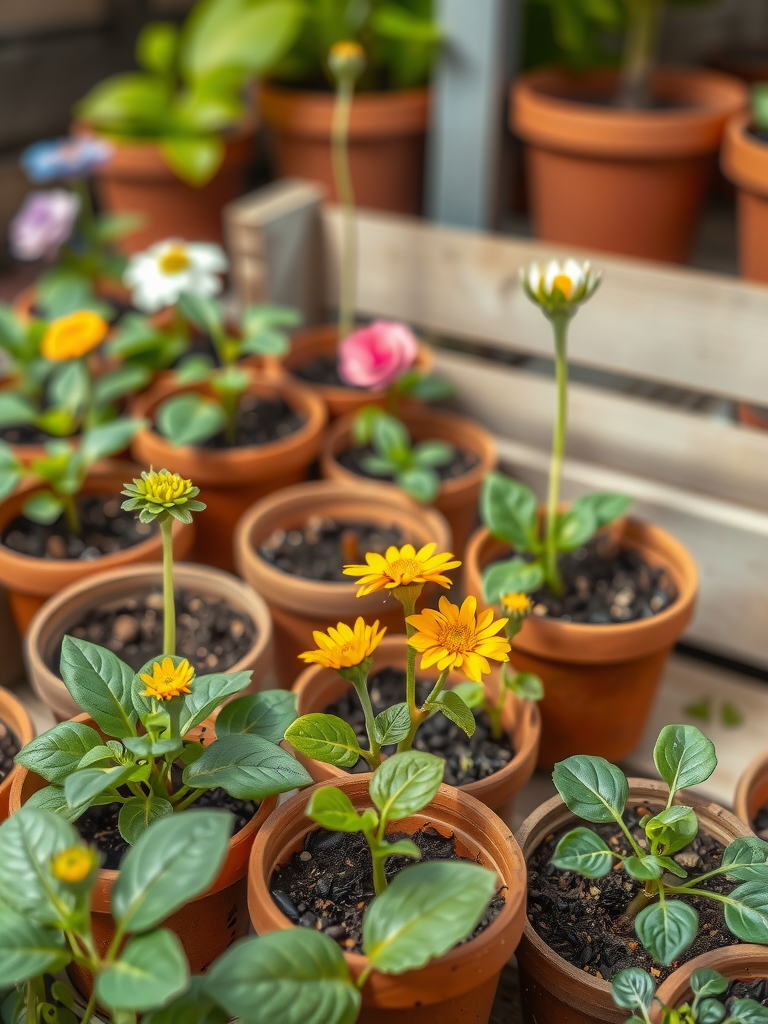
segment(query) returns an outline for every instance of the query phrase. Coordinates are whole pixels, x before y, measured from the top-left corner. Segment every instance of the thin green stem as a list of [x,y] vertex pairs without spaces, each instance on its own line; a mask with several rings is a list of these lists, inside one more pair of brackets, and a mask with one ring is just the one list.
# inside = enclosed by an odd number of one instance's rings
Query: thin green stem
[[356,299],[357,241],[355,214],[355,200],[349,160],[348,143],[349,124],[354,92],[354,78],[345,75],[340,77],[337,85],[332,124],[332,155],[335,186],[342,213],[342,249],[340,266],[338,335],[341,342],[352,332]]
[[725,867],[720,867],[698,876],[679,885],[674,886],[674,891],[683,891],[688,890],[691,886],[695,886],[707,879],[716,875],[728,873],[733,868]]
[[635,840],[628,829],[621,816],[614,816],[616,821],[619,825],[630,844],[636,855],[641,858],[646,857],[646,851],[643,850]]
[[366,684],[364,681],[357,685],[353,684],[361,704],[364,713],[367,733],[369,742],[370,754],[377,764],[381,764],[381,746],[376,737],[375,720],[375,716]]
[[555,315],[552,320],[555,337],[556,358],[557,402],[549,480],[545,532],[545,573],[548,586],[555,596],[560,596],[563,588],[558,566],[556,542],[558,511],[567,419],[567,392],[568,382],[567,347],[568,316],[563,315]]
[[67,525],[71,532],[78,536],[81,534],[81,526],[80,519],[77,508],[77,500],[75,495],[67,495],[62,497],[64,513]]
[[624,48],[618,105],[626,108],[635,109],[648,107],[652,101],[651,80],[663,4],[663,0],[628,0],[628,17]]
[[374,969],[373,964],[369,963],[362,972],[358,979],[355,986],[359,989],[363,988],[368,978]]
[[163,654],[174,656],[176,648],[176,630],[175,607],[173,584],[173,543],[172,530],[173,518],[168,514],[160,523],[162,536],[163,558],[163,589],[164,621]]
[[405,738],[398,746],[398,752],[410,750],[417,731],[421,724],[434,713],[434,709],[430,709],[428,705],[432,704],[436,701],[443,689],[449,670],[444,670],[439,676],[433,688],[421,708],[417,709],[415,715],[412,716],[411,724],[408,735]]
[[686,888],[682,886],[666,886],[666,890],[671,894],[688,895],[697,895],[715,900],[728,905],[734,902],[728,897],[713,891],[690,888]]
[[643,889],[637,893],[624,912],[622,916],[628,920],[634,920],[638,914],[653,902],[658,894],[660,897],[661,890],[657,893],[650,895]]
[[96,1004],[95,984],[82,1018],[80,1024],[89,1024],[93,1016]]
[[205,791],[203,788],[194,790],[183,800],[174,807],[174,812],[182,811],[192,804],[196,800],[203,795]]
[[377,853],[372,851],[373,875],[374,887],[376,895],[381,895],[387,887],[385,871],[385,857]]

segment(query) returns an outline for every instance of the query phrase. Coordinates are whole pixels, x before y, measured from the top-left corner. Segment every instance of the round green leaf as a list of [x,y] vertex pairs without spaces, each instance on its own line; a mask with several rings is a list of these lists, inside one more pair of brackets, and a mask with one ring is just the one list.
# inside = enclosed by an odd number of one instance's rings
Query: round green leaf
[[62,969],[70,962],[71,957],[63,932],[37,924],[24,915],[0,904],[0,987],[10,987],[20,981],[47,973],[53,973]]
[[663,903],[659,902],[641,911],[636,920],[636,930],[638,937],[645,948],[658,962],[668,965],[693,942],[697,932],[699,919],[697,911],[689,905],[679,900],[666,899]]
[[726,924],[733,934],[745,942],[768,945],[768,887],[764,881],[752,881],[740,885],[728,895],[724,910]]
[[506,561],[493,563],[483,571],[483,584],[484,598],[487,604],[497,604],[505,594],[516,592],[523,593],[530,593],[542,585],[544,578],[542,567],[539,562],[526,562],[520,558],[514,558]]
[[460,728],[468,736],[472,736],[476,728],[476,721],[470,709],[464,702],[460,695],[451,689],[442,691],[431,707],[436,707],[439,711]]
[[318,713],[312,713],[299,718],[286,730],[285,739],[299,752],[316,760],[342,767],[353,767],[362,754],[354,731],[348,723],[336,716]]
[[639,880],[647,880],[660,878],[663,873],[664,868],[657,857],[650,855],[642,857],[632,856],[626,858],[622,865],[629,875]]
[[587,505],[578,505],[574,504],[570,509],[558,517],[556,531],[556,548],[561,551],[571,551],[583,545],[593,536],[597,529],[597,520],[593,510]]
[[673,805],[651,818],[644,826],[646,834],[658,853],[666,855],[670,855],[684,848],[691,843],[698,833],[698,819],[693,809],[684,805]]
[[728,986],[728,981],[722,975],[715,971],[702,968],[698,968],[691,976],[691,988],[694,994],[703,997],[721,994],[727,990]]
[[77,769],[83,756],[89,751],[102,745],[101,737],[95,730],[81,722],[66,721],[61,723],[27,743],[16,756],[16,762],[37,773],[49,782],[57,784],[63,783],[67,776]]
[[555,765],[553,773],[553,780],[560,795],[570,810],[579,817],[595,823],[607,822],[621,817],[625,810],[629,792],[627,780],[623,772],[603,758],[589,755],[575,755]]
[[768,844],[755,836],[737,837],[724,851],[721,867],[728,868],[728,876],[741,881],[768,881]]
[[351,833],[374,829],[378,824],[378,818],[375,812],[369,808],[362,815],[357,812],[347,794],[333,786],[326,786],[313,793],[306,807],[306,815],[327,829]]
[[190,787],[207,789],[221,786],[234,798],[259,801],[268,797],[312,784],[311,777],[300,763],[281,747],[253,734],[226,735],[206,747],[202,755],[184,770],[183,782]]
[[291,691],[279,690],[266,690],[255,694],[249,694],[231,701],[222,708],[216,720],[216,735],[220,738],[225,735],[240,734],[252,734],[274,743],[282,741],[289,726],[297,719],[297,695]]
[[711,776],[717,765],[717,760],[713,743],[697,727],[690,725],[668,725],[661,730],[654,749],[654,759],[657,769],[673,794],[680,789],[701,784]]
[[585,827],[579,827],[566,834],[560,841],[551,862],[560,869],[574,871],[585,877],[594,878],[606,875],[611,869],[613,862],[613,856],[607,844],[593,831]]
[[753,999],[745,998],[735,999],[732,1005],[729,1016],[732,1021],[741,1024],[768,1024],[768,1007],[762,1005]]
[[412,750],[395,754],[380,765],[372,774],[369,789],[370,798],[379,810],[382,818],[387,822],[399,820],[417,812],[428,805],[435,796],[443,778],[444,760],[428,753]]
[[155,795],[150,795],[146,797],[131,797],[126,803],[121,806],[118,819],[118,828],[123,839],[131,845],[135,845],[141,835],[153,821],[173,813],[173,808],[170,801]]
[[49,525],[55,523],[61,515],[64,507],[63,500],[55,495],[50,491],[38,491],[25,501],[22,511],[24,516],[31,521],[43,525]]
[[92,717],[107,736],[119,738],[135,735],[137,716],[131,701],[131,690],[134,674],[133,670],[110,651],[84,640],[65,635],[62,645],[60,668],[62,678],[70,694],[78,706]]
[[398,743],[407,736],[411,726],[411,720],[408,704],[403,702],[390,706],[375,717],[375,724],[376,736],[380,745],[384,746]]
[[434,470],[429,468],[417,466],[398,471],[395,475],[395,481],[404,491],[417,501],[423,504],[429,504],[435,500],[440,489],[440,478]]
[[[716,999],[705,999],[699,1004],[696,1024],[717,1024],[725,1018],[726,1014],[725,1007],[722,1002]],[[768,1009],[766,1009],[766,1020],[768,1020]]]
[[520,551],[529,551],[532,547],[532,542],[536,537],[538,525],[538,502],[535,494],[530,488],[497,472],[491,472],[484,479],[481,495],[480,510],[482,521],[496,539],[507,541],[514,548]]
[[185,695],[181,708],[179,722],[181,737],[185,736],[192,728],[201,723],[230,696],[239,693],[250,685],[253,672],[245,671],[196,676],[189,694]]
[[176,446],[197,445],[209,440],[223,430],[226,424],[226,418],[223,408],[217,401],[192,393],[186,393],[171,398],[162,403],[157,412],[156,421],[159,432]]
[[189,966],[179,938],[171,930],[161,929],[131,938],[115,963],[101,972],[97,979],[95,989],[99,1002],[113,1010],[128,1010],[137,1011],[156,1008],[168,1002],[186,989],[189,979]]
[[612,997],[617,1006],[626,1009],[632,1010],[644,1008],[650,1009],[655,993],[655,983],[652,977],[640,968],[627,968],[617,973],[612,981]]
[[57,853],[81,842],[73,827],[61,817],[47,810],[25,806],[0,826],[0,890],[4,903],[17,912],[40,924],[54,924],[61,920],[63,914],[72,911],[75,898],[73,892],[54,880],[50,873],[50,862]]
[[462,699],[468,708],[472,709],[482,705],[485,698],[485,688],[482,683],[473,681],[466,680],[453,687],[453,692],[458,694]]

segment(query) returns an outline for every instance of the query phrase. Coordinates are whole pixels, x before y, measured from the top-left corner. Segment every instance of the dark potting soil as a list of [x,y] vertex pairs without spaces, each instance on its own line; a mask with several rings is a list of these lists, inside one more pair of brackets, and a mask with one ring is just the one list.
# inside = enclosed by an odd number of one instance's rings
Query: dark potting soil
[[757,812],[753,825],[753,830],[759,838],[768,841],[768,804],[767,804]]
[[0,783],[5,779],[14,766],[14,758],[21,748],[21,744],[12,729],[5,722],[0,719]]
[[[226,601],[179,589],[175,593],[176,617],[176,649],[178,655],[186,658],[198,674],[229,671],[247,652],[256,638],[256,627],[249,616],[231,607]],[[163,598],[159,584],[143,597],[118,599],[93,609],[76,625],[68,631],[72,636],[89,641],[111,650],[136,671],[163,649]],[[59,662],[60,648],[49,666],[55,669]]]
[[[454,448],[452,461],[446,465],[434,467],[441,481],[447,481],[459,478],[471,471],[478,464],[478,457],[473,451]],[[364,467],[364,460],[374,454],[373,448],[368,446],[350,448],[339,453],[336,458],[340,465],[349,471],[363,477],[376,480],[392,479],[368,472]]]
[[[434,715],[421,725],[414,740],[413,748],[440,756],[445,762],[444,783],[454,786],[464,785],[488,777],[505,767],[516,754],[505,732],[499,742],[491,738],[489,721],[484,709],[473,709],[476,725],[475,733],[470,738],[457,726],[441,714]],[[406,698],[406,674],[404,670],[388,667],[370,676],[369,691],[375,715]],[[351,690],[325,709],[325,713],[337,715],[352,725],[360,745],[367,749],[368,743],[364,715],[356,694]],[[434,683],[416,679],[417,702],[423,703]],[[352,774],[369,771],[367,762],[361,758],[351,770]],[[386,754],[395,752],[397,746],[383,747]]]
[[23,424],[22,425],[5,427],[0,429],[0,439],[11,445],[42,445],[52,440],[54,436],[49,434],[45,431],[33,425]]
[[726,1005],[727,1012],[725,1017],[731,1017],[731,1009],[730,1000],[746,998],[752,999],[764,1006],[768,1007],[768,979],[764,978],[751,981],[732,981],[724,993],[716,997]]
[[340,377],[338,370],[338,360],[336,355],[330,354],[323,354],[290,370],[294,376],[316,385],[347,388],[351,390],[364,390],[357,386],[349,384]]
[[263,445],[282,440],[299,430],[306,422],[282,399],[264,399],[251,395],[245,395],[241,398],[237,419],[236,434],[234,443],[228,441],[223,432],[217,435],[203,444],[204,448],[224,449]]
[[[739,943],[726,927],[721,903],[696,896],[683,898],[699,912],[699,927],[693,943],[668,967],[657,964],[639,943],[633,926],[622,920],[622,915],[643,884],[618,869],[601,878],[587,879],[573,872],[558,869],[550,863],[558,842],[570,827],[547,837],[528,862],[528,919],[539,935],[554,952],[579,969],[609,981],[623,968],[638,967],[651,973],[658,982],[662,981],[677,967],[704,952]],[[673,856],[692,878],[720,866],[724,847],[712,837],[700,833],[687,848]],[[579,822],[598,834],[618,853],[628,855],[633,852],[623,834],[615,824],[595,825]],[[627,810],[624,820],[639,844],[645,843],[644,834],[638,825],[641,816],[649,811],[656,814],[660,808],[637,806]],[[698,887],[724,894],[731,892],[739,883],[722,876],[715,876],[700,883]]]
[[747,130],[750,136],[762,143],[768,143],[768,130],[751,126]]
[[31,522],[21,515],[10,521],[2,535],[2,542],[13,551],[36,558],[90,560],[127,549],[145,540],[158,530],[157,524],[141,524],[131,512],[123,512],[120,507],[122,500],[119,496],[81,496],[76,500],[83,533],[79,535],[70,530],[63,515],[52,525],[43,525]]
[[400,546],[407,541],[397,524],[386,527],[375,523],[312,517],[302,527],[287,531],[278,528],[260,545],[259,554],[268,562],[284,572],[310,580],[350,583],[350,577],[343,575],[343,564],[362,564],[366,552],[384,553],[390,545]]
[[[321,828],[306,834],[303,851],[294,853],[287,864],[278,867],[272,876],[270,887],[275,904],[293,922],[304,927],[322,930],[349,952],[362,952],[362,922],[366,909],[375,896],[370,852],[364,835],[333,832]],[[433,826],[427,825],[411,835],[401,832],[388,833],[387,838],[392,841],[409,838],[418,846],[422,854],[421,861],[468,859],[457,856],[454,835],[444,836]],[[489,905],[482,920],[467,941],[484,931],[497,917],[505,903],[503,888],[498,891]],[[404,857],[389,857],[385,865],[386,876],[389,881],[402,870],[416,862]]]
[[[83,839],[87,842],[97,847],[104,857],[102,867],[109,870],[118,870],[123,857],[130,847],[121,836],[118,827],[118,818],[121,805],[117,803],[89,807],[74,824]],[[191,806],[195,808],[214,808],[227,810],[233,815],[232,836],[244,828],[257,812],[259,806],[258,802],[236,799],[220,788],[215,788],[204,792]]]

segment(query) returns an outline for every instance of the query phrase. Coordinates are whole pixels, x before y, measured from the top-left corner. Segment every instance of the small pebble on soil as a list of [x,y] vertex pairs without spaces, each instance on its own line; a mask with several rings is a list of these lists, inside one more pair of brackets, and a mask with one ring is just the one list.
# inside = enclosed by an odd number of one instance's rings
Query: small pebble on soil
[[21,744],[15,734],[6,723],[0,720],[0,782],[3,781],[14,767],[14,758],[21,748]]
[[321,581],[350,583],[350,577],[343,574],[343,565],[363,563],[367,552],[384,553],[390,545],[400,546],[407,541],[397,524],[386,526],[377,523],[337,520],[315,516],[308,519],[304,525],[290,530],[276,529],[260,546],[259,553],[265,560],[284,572],[304,578]]
[[[456,479],[465,475],[478,464],[478,456],[470,450],[455,448],[452,460],[445,465],[434,467],[441,481],[446,481]],[[339,453],[336,457],[339,464],[352,473],[370,479],[384,480],[389,478],[368,472],[365,468],[364,461],[374,453],[373,448],[368,446],[350,448]]]
[[241,398],[237,418],[234,442],[228,440],[223,432],[204,443],[201,447],[219,449],[263,445],[283,440],[299,430],[306,421],[290,407],[282,398],[272,399],[264,399],[246,394]]

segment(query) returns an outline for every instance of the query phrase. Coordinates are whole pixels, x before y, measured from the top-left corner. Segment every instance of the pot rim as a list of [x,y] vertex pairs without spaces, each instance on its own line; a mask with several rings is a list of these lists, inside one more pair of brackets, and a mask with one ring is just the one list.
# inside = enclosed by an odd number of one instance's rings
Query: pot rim
[[[367,138],[378,138],[385,140],[392,137],[423,134],[427,128],[431,103],[431,91],[429,85],[414,88],[357,93],[351,110],[349,131],[351,140]],[[286,85],[268,79],[260,82],[258,88],[258,103],[264,123],[282,133],[312,137],[328,141],[330,136],[334,104],[333,93]]]
[[752,808],[752,795],[759,785],[768,792],[768,750],[763,752],[753,759],[739,778],[734,800],[734,810],[739,819],[751,829],[754,815]]
[[728,121],[725,128],[720,163],[725,175],[739,188],[762,197],[768,197],[768,145],[751,135],[749,130],[752,125],[752,119],[750,113],[740,113],[732,116]]
[[[0,687],[0,720],[10,727],[22,747],[31,741],[36,735],[37,731],[29,713],[24,705],[11,691],[4,687]],[[0,796],[6,805],[13,781],[20,767],[15,763],[5,777],[0,782]]]
[[[729,981],[744,980],[754,980],[768,977],[768,948],[760,945],[743,943],[738,945],[710,951],[694,958],[683,964],[659,986],[656,995],[665,1005],[671,1005],[676,1008],[683,1002],[689,1001],[694,996],[689,983],[692,975],[698,969],[714,970],[721,974]],[[655,1024],[661,1024],[661,1010],[655,1002],[651,1011],[651,1017]],[[745,978],[746,974],[751,974],[751,978]]]

